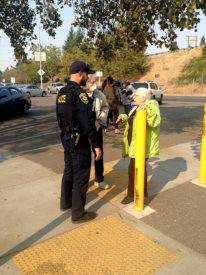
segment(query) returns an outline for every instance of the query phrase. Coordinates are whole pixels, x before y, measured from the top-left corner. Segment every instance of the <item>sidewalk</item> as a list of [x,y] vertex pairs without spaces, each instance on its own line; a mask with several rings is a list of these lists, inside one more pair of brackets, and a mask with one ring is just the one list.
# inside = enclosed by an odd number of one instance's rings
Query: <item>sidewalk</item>
[[[199,173],[200,142],[191,142],[163,149],[159,157],[150,159],[148,164],[149,186],[149,198],[145,200],[145,206],[144,211],[140,212],[133,211],[133,204],[125,206],[120,203],[125,194],[127,183],[127,170],[129,159],[113,161],[105,164],[105,178],[111,185],[110,190],[101,190],[91,185],[88,191],[87,209],[98,213],[97,219],[86,224],[76,225],[71,223],[71,212],[60,212],[59,207],[59,197],[61,176],[46,168],[21,156],[16,157],[9,152],[1,151],[0,170],[1,177],[0,192],[1,207],[0,212],[1,217],[0,234],[1,238],[0,255],[0,274],[85,274],[169,274],[173,275],[194,274],[205,274],[206,266],[206,240],[205,236],[206,220],[205,216],[206,210],[205,200],[206,194],[206,186],[196,184]],[[94,176],[91,172],[91,181]]]

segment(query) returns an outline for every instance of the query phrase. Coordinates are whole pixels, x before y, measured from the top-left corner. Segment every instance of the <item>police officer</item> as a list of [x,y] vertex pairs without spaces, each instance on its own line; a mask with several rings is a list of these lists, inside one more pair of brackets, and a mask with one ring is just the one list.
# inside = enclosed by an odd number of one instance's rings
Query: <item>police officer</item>
[[72,222],[82,222],[94,219],[96,216],[96,212],[85,212],[86,194],[89,182],[91,163],[91,152],[90,143],[94,146],[95,152],[95,159],[98,160],[101,156],[101,150],[98,143],[98,139],[92,114],[92,109],[86,92],[79,86],[85,86],[89,74],[93,74],[96,72],[92,70],[83,62],[81,61],[75,61],[70,67],[70,79],[67,86],[61,89],[57,96],[56,107],[57,105],[57,118],[61,133],[60,137],[64,148],[64,156],[65,166],[62,181],[60,206],[61,210],[66,210],[72,207]]

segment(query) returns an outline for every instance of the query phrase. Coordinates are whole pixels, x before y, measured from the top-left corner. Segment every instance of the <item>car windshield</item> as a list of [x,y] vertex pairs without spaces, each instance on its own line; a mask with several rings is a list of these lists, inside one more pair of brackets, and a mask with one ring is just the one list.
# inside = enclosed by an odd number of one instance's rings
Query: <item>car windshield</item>
[[135,88],[133,89],[144,88],[148,89],[148,84],[146,83],[137,82],[130,84]]
[[56,86],[64,86],[64,84],[62,83],[57,83]]
[[17,85],[16,84],[17,88],[22,88],[26,86],[27,85]]

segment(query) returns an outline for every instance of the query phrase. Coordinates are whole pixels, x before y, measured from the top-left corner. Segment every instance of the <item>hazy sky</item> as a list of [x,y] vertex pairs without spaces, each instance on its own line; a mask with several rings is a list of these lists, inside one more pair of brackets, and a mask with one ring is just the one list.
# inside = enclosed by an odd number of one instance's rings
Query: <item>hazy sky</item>
[[[47,45],[52,44],[56,46],[62,47],[67,36],[72,22],[74,21],[74,17],[73,10],[67,6],[61,10],[61,14],[63,22],[61,27],[57,29],[55,39],[49,37],[47,33],[42,29],[40,31],[41,43],[43,46]],[[0,34],[0,70],[4,70],[8,67],[15,66],[15,60],[14,53],[13,49],[10,44],[9,39],[1,29]],[[177,41],[179,49],[188,47],[185,38],[186,35],[198,35],[198,46],[203,35],[206,37],[206,17],[203,15],[201,15],[201,22],[198,26],[198,32],[196,33],[192,30],[187,30],[187,29],[182,32],[178,32],[178,36]],[[165,48],[159,49],[154,46],[149,46],[146,52],[147,54],[158,53],[162,51],[168,51]],[[40,25],[36,27],[35,33],[38,35]],[[195,45],[192,42],[191,45]],[[30,53],[30,57],[32,57],[31,55]],[[38,43],[38,41],[35,42]]]

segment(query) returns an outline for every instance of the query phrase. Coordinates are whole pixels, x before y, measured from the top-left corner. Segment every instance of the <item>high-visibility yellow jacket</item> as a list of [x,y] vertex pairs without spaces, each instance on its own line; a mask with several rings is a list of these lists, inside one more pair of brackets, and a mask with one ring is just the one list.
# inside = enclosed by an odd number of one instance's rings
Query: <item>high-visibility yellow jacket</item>
[[[159,140],[160,126],[161,118],[160,114],[159,105],[156,100],[151,100],[146,103],[147,116],[146,135],[146,152],[145,157],[148,158],[152,157],[159,154]],[[129,125],[128,121],[129,117],[134,113],[132,112],[137,112],[137,107],[134,107],[129,114],[130,115],[122,114],[118,115],[124,119],[121,122],[122,124],[125,128],[123,140],[123,145],[122,156],[125,157],[130,156],[128,157],[135,158],[135,148],[136,126],[136,113],[133,120],[133,125],[131,142],[129,146],[128,141],[128,135]]]

